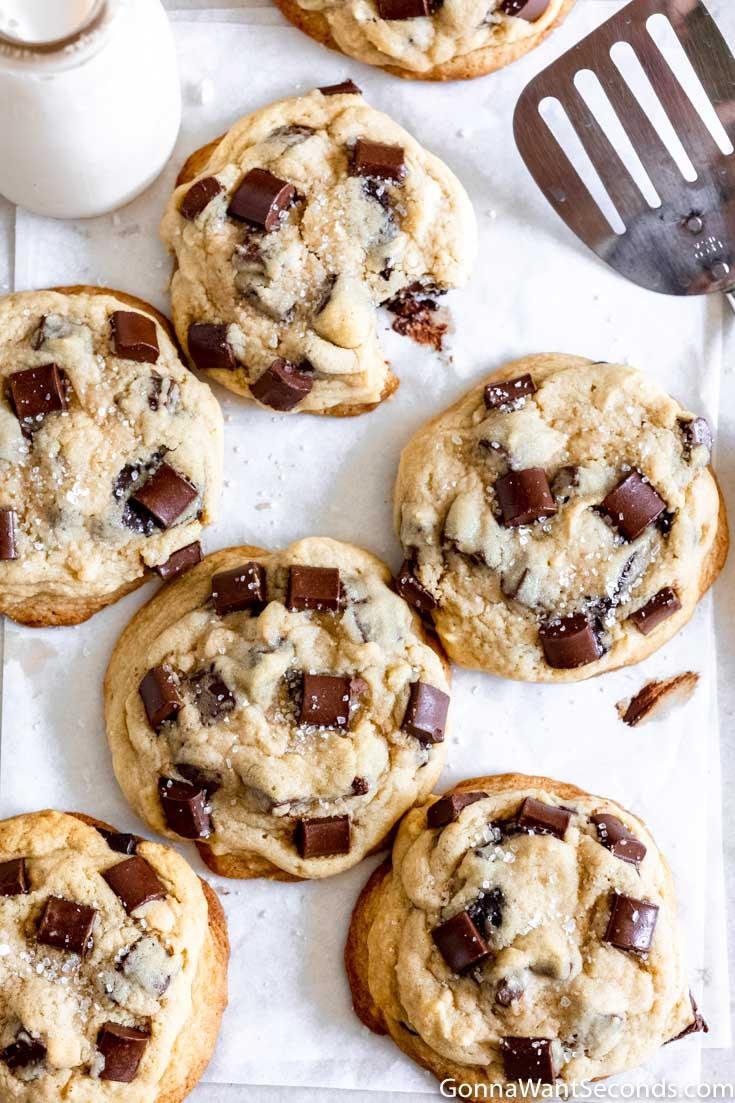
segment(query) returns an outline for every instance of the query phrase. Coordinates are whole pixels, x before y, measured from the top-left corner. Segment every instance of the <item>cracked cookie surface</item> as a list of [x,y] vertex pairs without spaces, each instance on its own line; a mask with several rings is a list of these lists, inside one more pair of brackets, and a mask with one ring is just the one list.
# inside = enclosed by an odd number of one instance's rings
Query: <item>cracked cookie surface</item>
[[368,106],[358,91],[332,94],[317,91],[269,105],[238,121],[223,138],[192,157],[164,215],[161,234],[176,260],[171,289],[175,327],[193,363],[228,388],[273,409],[327,414],[357,414],[373,407],[397,387],[378,342],[376,307],[411,286],[440,291],[465,284],[476,248],[476,228],[471,205],[457,178],[390,118]]
[[545,355],[511,363],[419,430],[402,454],[395,492],[395,523],[406,554],[402,580],[413,589],[413,602],[429,613],[450,656],[460,664],[528,681],[577,680],[641,660],[668,640],[690,618],[698,600],[717,575],[728,550],[727,524],[717,485],[709,467],[711,435],[705,421],[690,414],[641,373],[622,365],[600,364],[570,356]]
[[392,591],[387,567],[366,551],[324,538],[310,538],[275,553],[247,547],[216,552],[160,594],[138,613],[118,642],[107,673],[105,694],[108,736],[117,777],[130,803],[157,832],[196,840],[205,861],[220,874],[243,877],[265,875],[284,879],[322,877],[350,868],[382,843],[403,812],[429,793],[442,767],[449,684],[444,664],[407,604]]

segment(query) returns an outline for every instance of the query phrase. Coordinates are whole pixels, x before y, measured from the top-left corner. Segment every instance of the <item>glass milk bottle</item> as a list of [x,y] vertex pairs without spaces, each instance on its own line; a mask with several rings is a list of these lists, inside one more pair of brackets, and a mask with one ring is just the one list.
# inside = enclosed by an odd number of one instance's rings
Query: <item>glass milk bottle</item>
[[181,100],[172,30],[159,0],[0,0],[0,194],[36,213],[63,218],[91,217],[113,210],[134,198],[159,175],[173,148],[181,120]]

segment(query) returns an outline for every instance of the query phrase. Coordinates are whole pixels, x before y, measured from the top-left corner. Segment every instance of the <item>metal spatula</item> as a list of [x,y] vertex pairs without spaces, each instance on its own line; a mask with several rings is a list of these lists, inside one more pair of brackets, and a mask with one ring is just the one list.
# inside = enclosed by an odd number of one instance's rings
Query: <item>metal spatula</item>
[[[514,115],[514,132],[519,151],[540,189],[568,227],[606,263],[642,287],[675,296],[725,291],[735,309],[735,155],[724,155],[646,26],[653,15],[667,16],[730,141],[735,145],[735,59],[712,18],[700,0],[634,0],[541,73],[523,91]],[[618,42],[630,43],[697,173],[693,183],[685,179],[653,123],[611,57],[611,48]],[[575,75],[590,69],[597,77],[661,200],[661,207],[651,207],[604,129],[576,87]],[[626,232],[616,233],[540,112],[539,106],[548,96],[560,102],[621,219]]]

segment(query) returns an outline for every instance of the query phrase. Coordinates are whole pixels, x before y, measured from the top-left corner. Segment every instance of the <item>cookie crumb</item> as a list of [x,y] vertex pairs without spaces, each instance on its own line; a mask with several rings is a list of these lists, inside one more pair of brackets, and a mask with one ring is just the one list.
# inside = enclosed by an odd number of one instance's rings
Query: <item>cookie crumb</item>
[[690,671],[662,680],[654,680],[644,685],[632,698],[619,701],[615,706],[622,721],[629,726],[634,727],[651,720],[661,718],[673,708],[685,704],[693,695],[699,680],[699,674]]

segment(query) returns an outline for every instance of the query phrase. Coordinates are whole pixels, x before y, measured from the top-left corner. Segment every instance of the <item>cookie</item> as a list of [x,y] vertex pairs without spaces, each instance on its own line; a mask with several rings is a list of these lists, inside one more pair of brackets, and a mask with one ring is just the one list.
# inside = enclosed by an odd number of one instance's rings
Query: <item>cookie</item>
[[392,120],[367,105],[358,91],[319,91],[274,103],[238,121],[225,136],[196,153],[187,161],[162,222],[162,238],[176,259],[171,285],[174,325],[192,364],[232,391],[278,412],[350,415],[371,410],[399,385],[382,354],[377,335],[377,306],[402,296],[436,294],[466,283],[476,247],[476,225],[469,199],[453,173]]
[[128,801],[153,829],[172,838],[195,840],[205,862],[216,872],[231,877],[321,878],[346,870],[383,844],[402,813],[429,794],[443,765],[449,686],[444,662],[408,605],[391,590],[389,568],[361,548],[323,538],[310,538],[273,553],[246,546],[218,551],[154,597],[131,621],[114,650],[105,681],[106,723],[115,772]]
[[675,892],[669,867],[644,824],[617,804],[547,778],[509,774],[468,780],[408,813],[399,827],[391,858],[376,869],[359,898],[351,922],[345,957],[355,1010],[364,1024],[377,1033],[387,1033],[407,1055],[441,1079],[479,1088],[525,1080],[568,1083],[603,1078],[643,1063],[665,1042],[706,1027],[689,995],[677,925]]
[[398,579],[399,591],[432,620],[449,656],[462,665],[524,681],[555,682],[579,680],[642,660],[670,639],[690,618],[700,597],[718,575],[727,554],[728,534],[724,506],[709,465],[712,440],[707,422],[683,409],[651,380],[631,368],[560,355],[541,355],[510,363],[418,431],[402,454],[395,492],[395,521],[406,557]]
[[440,81],[475,78],[497,70],[518,59],[540,44],[553,29],[561,23],[576,0],[497,0],[476,4],[469,0],[297,0],[276,0],[277,5],[290,22],[320,43],[355,59],[381,68],[402,78]]
[[0,299],[0,373],[3,385],[0,401],[0,611],[20,622],[35,626],[76,624],[140,585],[152,568],[166,574],[173,556],[194,555],[203,526],[215,518],[222,480],[223,423],[220,409],[210,390],[181,364],[169,322],[149,305],[124,293],[91,286],[17,293]]
[[211,1057],[227,996],[228,942],[224,914],[215,894],[174,850],[115,830],[88,817],[47,811],[18,816],[0,823],[0,1095],[5,1103],[51,1103],[62,1098],[94,1103],[123,1098],[130,1103],[181,1103],[199,1079]]

